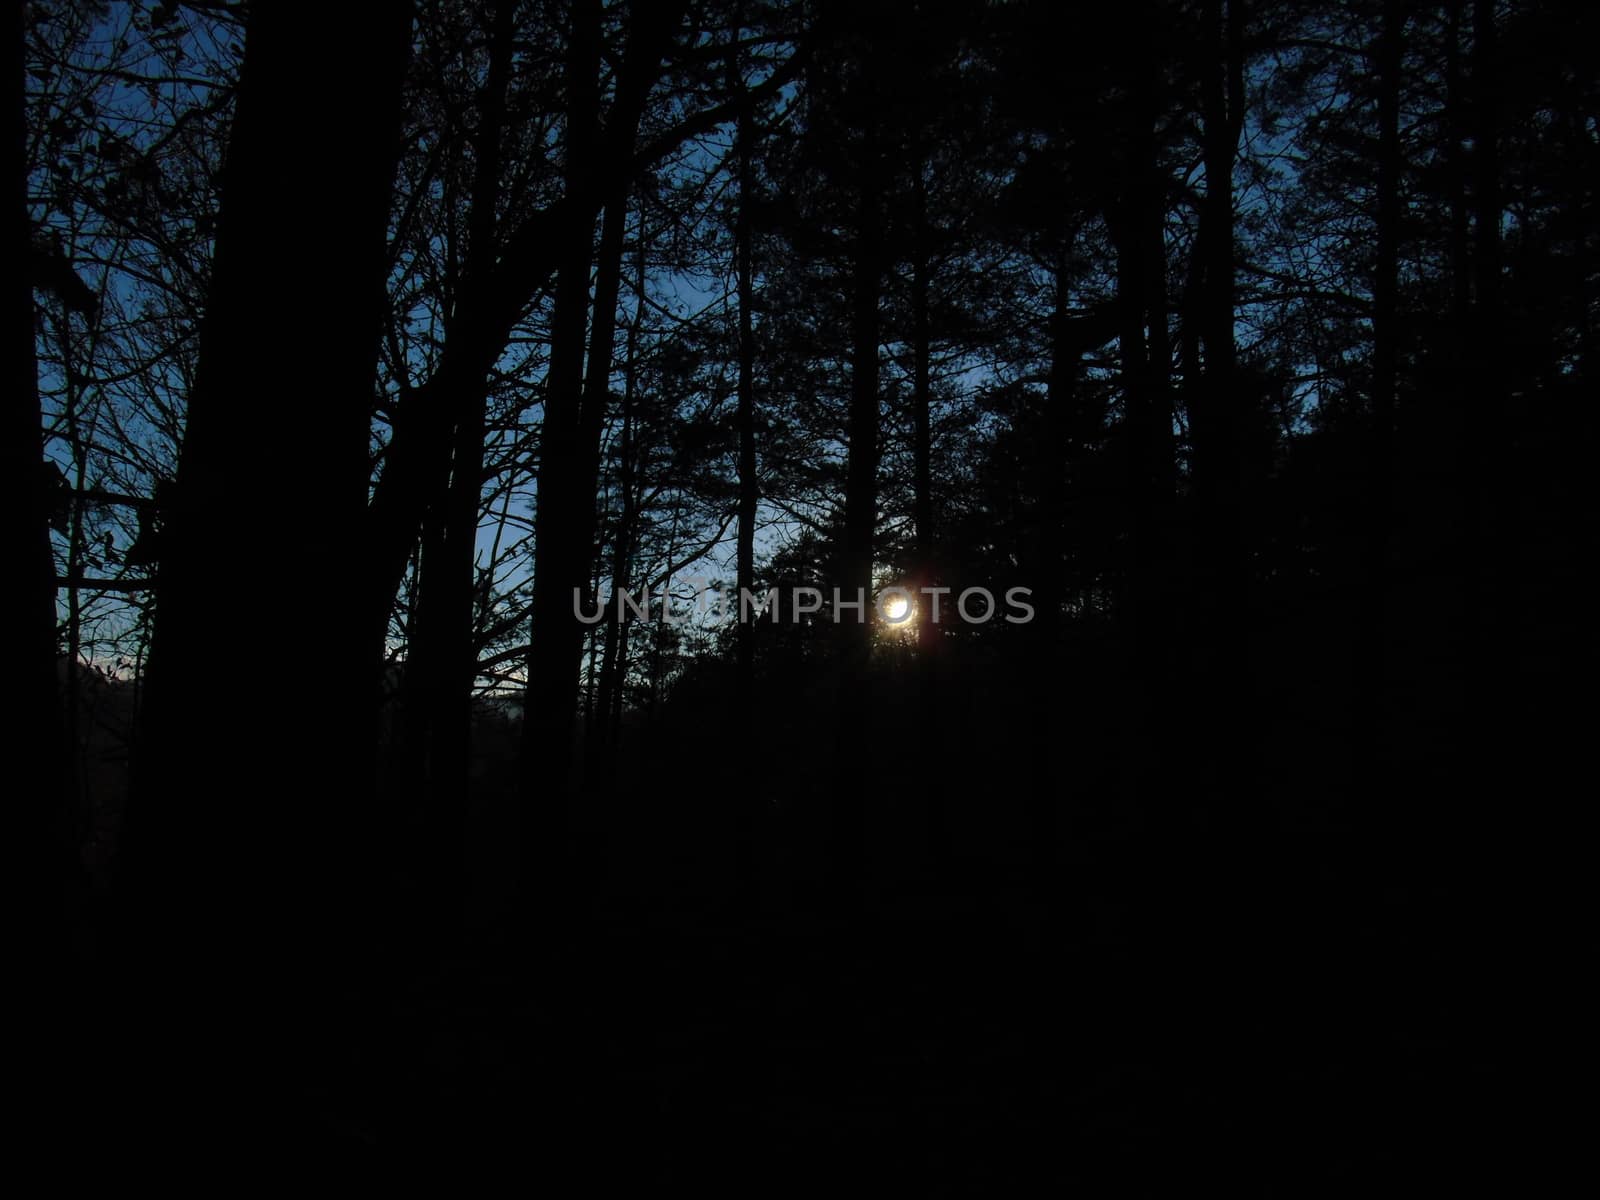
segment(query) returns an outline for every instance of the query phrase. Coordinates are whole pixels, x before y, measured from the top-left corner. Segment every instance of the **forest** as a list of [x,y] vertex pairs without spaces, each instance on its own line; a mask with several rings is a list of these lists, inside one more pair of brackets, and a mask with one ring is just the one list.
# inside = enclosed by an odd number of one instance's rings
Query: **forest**
[[8,35],[8,219],[5,624],[17,669],[2,775],[14,822],[16,1073],[29,1142],[59,1171],[196,1183],[352,1166],[587,1191],[668,1184],[728,1195],[1420,1195],[1528,1188],[1558,1136],[1538,1074],[1572,1053],[1552,1031],[1572,816],[1587,764],[1582,563],[1593,545],[1600,95],[1600,7],[1544,0],[518,0],[18,0]]

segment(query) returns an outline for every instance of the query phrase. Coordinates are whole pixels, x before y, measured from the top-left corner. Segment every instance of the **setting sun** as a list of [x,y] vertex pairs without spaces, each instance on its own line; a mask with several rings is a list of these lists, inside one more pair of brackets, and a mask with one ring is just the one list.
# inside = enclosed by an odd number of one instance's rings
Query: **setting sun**
[[884,613],[889,623],[898,624],[909,618],[910,613],[910,603],[907,597],[899,595],[888,598],[884,608]]

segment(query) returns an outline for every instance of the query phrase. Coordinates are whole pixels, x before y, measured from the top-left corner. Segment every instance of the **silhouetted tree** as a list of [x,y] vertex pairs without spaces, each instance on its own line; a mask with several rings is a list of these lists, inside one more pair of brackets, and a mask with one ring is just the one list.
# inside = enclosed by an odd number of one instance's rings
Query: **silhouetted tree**
[[[217,244],[174,496],[165,512],[156,633],[136,810],[144,946],[162,984],[154,1014],[181,1047],[180,1065],[203,1105],[261,1090],[261,1079],[316,1088],[332,1066],[353,966],[374,934],[364,904],[373,866],[363,849],[373,818],[370,771],[376,681],[357,606],[328,603],[328,586],[348,569],[340,533],[359,527],[365,503],[370,385],[382,310],[383,234],[395,161],[401,82],[412,29],[410,6],[392,5],[380,19],[276,4],[254,11],[226,162]],[[251,643],[248,614],[216,594],[230,552],[258,563],[273,642],[264,658]],[[284,310],[296,313],[296,356],[283,355],[269,341]],[[264,1132],[236,1114],[223,1136],[253,1138]],[[336,180],[325,195],[309,186]]]

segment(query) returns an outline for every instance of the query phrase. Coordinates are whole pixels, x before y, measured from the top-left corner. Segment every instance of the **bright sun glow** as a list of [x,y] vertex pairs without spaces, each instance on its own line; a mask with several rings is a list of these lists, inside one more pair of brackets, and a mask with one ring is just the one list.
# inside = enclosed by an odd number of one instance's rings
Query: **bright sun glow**
[[910,607],[909,599],[904,596],[896,595],[888,598],[884,608],[885,615],[891,623],[898,623],[902,621],[908,616]]

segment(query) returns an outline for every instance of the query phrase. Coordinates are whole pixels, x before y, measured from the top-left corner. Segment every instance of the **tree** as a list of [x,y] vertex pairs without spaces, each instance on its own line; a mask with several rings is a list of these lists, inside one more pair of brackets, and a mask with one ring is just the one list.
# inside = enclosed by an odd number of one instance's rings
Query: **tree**
[[[176,1036],[206,1104],[256,1088],[256,1074],[284,1084],[298,1077],[316,1087],[340,1038],[343,996],[373,928],[364,901],[374,865],[362,849],[373,815],[370,758],[377,685],[356,607],[327,604],[329,582],[345,577],[349,562],[340,534],[359,527],[365,508],[370,387],[383,300],[384,238],[412,13],[407,5],[389,6],[380,19],[276,4],[253,11],[227,161],[211,282],[173,500],[167,505],[136,820],[143,938],[164,985],[148,1018]],[[273,635],[268,670],[252,645],[247,613],[217,596],[229,560],[257,563]],[[299,355],[281,355],[270,340],[285,312],[292,313]],[[188,988],[203,996],[204,1021],[188,1030]],[[246,1123],[226,1136],[258,1136]]]

